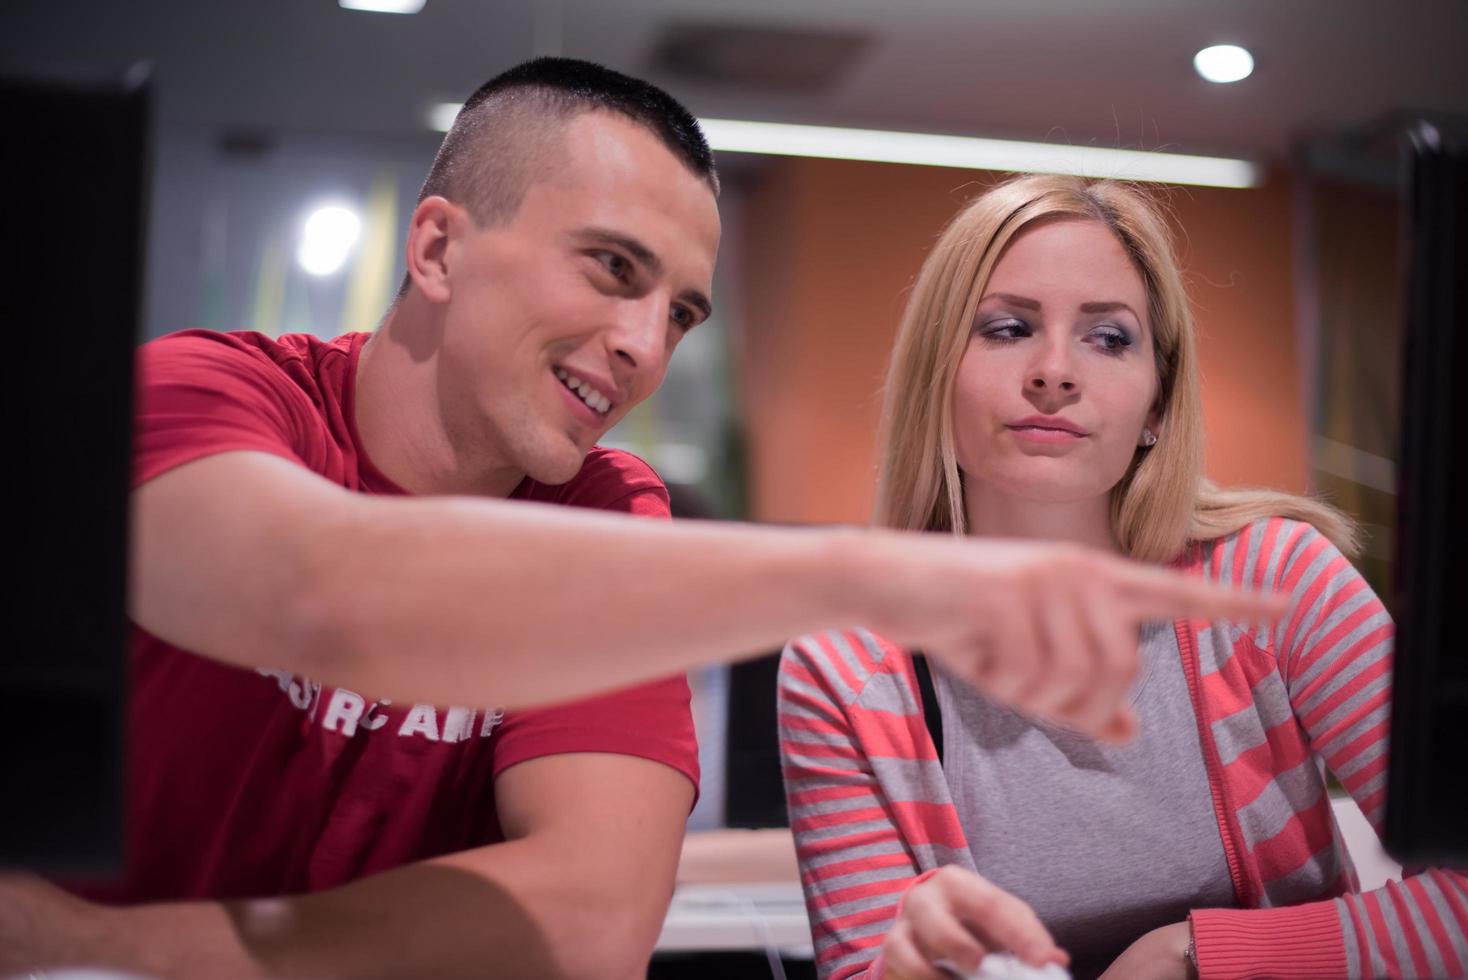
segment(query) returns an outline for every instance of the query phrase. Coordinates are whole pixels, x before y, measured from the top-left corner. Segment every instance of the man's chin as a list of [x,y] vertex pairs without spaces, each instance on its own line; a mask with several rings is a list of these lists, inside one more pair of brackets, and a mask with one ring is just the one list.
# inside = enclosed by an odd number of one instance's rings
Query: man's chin
[[577,475],[584,464],[589,449],[583,449],[573,443],[563,447],[558,447],[555,451],[542,453],[526,467],[526,475],[543,485],[559,485],[570,481]]

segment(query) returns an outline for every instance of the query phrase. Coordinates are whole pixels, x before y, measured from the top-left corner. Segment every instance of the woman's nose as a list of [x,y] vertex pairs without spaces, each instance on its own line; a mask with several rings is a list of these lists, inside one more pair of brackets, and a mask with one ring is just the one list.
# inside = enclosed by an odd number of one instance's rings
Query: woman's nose
[[1057,358],[1051,358],[1033,368],[1027,382],[1027,387],[1033,391],[1062,392],[1073,392],[1077,386],[1076,380],[1068,364]]

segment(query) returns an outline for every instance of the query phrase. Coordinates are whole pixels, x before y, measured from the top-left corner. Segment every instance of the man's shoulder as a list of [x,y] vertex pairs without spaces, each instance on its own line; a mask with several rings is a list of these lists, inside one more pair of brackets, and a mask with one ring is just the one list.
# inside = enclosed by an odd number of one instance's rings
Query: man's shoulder
[[299,335],[287,335],[276,339],[257,331],[223,331],[204,328],[190,328],[164,334],[145,343],[142,349],[172,352],[188,351],[226,354],[230,352],[247,355],[262,354],[271,359],[299,357],[304,346]]
[[613,475],[629,488],[665,488],[664,482],[654,469],[640,457],[625,450],[596,446],[588,454],[582,468],[576,479],[591,479]]
[[203,456],[231,450],[251,450],[281,455],[337,482],[349,482],[349,456],[338,449],[350,441],[340,409],[348,387],[350,356],[362,335],[347,335],[328,341],[306,335],[271,337],[259,333],[188,330],[167,334],[138,348],[134,452],[134,485],[139,485],[169,470]]
[[649,464],[637,456],[624,450],[595,447],[589,452],[578,474],[564,484],[550,485],[528,480],[519,496],[526,500],[599,509],[626,511],[652,516],[668,516],[668,492],[662,480]]
[[196,328],[173,332],[148,341],[139,348],[140,363],[145,371],[219,373],[227,375],[252,374],[283,374],[298,380],[317,377],[322,362],[348,355],[357,335],[346,334],[329,341],[307,334],[290,334],[273,337],[254,331],[220,331]]

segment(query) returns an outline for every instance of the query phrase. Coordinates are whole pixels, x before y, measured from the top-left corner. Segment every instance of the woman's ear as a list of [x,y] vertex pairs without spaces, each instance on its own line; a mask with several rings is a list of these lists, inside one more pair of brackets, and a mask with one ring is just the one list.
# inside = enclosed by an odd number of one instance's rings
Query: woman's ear
[[441,196],[433,195],[423,199],[416,207],[410,219],[407,239],[406,256],[407,272],[415,289],[431,303],[446,303],[452,292],[448,274],[447,252],[452,230],[461,216],[456,205]]
[[1162,436],[1164,421],[1160,409],[1155,409],[1148,414],[1141,436],[1139,438],[1139,445],[1148,448],[1154,445]]

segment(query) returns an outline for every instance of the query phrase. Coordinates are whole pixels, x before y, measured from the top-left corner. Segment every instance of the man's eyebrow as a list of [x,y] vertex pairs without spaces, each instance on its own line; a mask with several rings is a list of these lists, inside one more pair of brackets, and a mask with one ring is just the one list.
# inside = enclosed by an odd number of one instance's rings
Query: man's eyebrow
[[698,309],[703,320],[708,319],[712,312],[712,306],[710,300],[702,292],[695,290],[688,290],[681,294],[679,298]]
[[[651,249],[636,239],[611,230],[593,227],[582,229],[578,232],[578,236],[595,243],[615,246],[625,251],[636,261],[645,267],[651,275],[658,276],[663,272],[663,266],[661,260]],[[678,297],[683,301],[698,309],[703,319],[707,319],[712,313],[712,303],[705,294],[697,290],[687,290]]]
[[657,275],[662,272],[662,263],[660,258],[648,247],[636,239],[610,230],[598,228],[586,228],[579,231],[579,236],[596,243],[617,246],[625,251],[652,274]]

